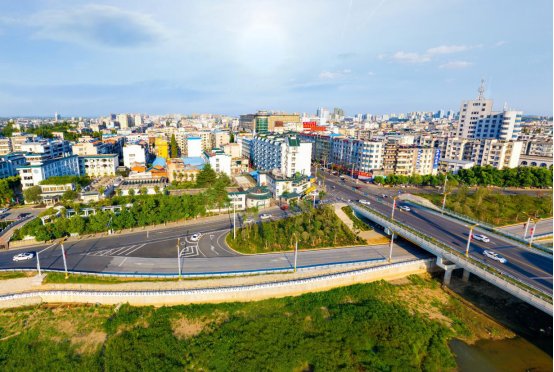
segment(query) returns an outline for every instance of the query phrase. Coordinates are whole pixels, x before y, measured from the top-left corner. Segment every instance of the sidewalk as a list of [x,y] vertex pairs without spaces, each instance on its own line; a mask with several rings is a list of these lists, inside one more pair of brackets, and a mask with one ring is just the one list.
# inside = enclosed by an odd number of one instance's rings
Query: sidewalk
[[[389,242],[390,240],[389,238],[379,233],[374,230],[370,231],[360,231],[357,236],[365,240],[369,244],[384,244]],[[350,218],[342,209],[344,207],[348,205],[344,203],[334,203],[335,209],[335,213],[339,218],[351,231],[355,233],[353,221]]]

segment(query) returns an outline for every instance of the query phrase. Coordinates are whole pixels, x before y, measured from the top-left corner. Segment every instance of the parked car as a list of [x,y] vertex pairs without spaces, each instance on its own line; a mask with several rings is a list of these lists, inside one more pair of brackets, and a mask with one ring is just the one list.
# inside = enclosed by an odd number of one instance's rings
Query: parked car
[[265,213],[261,215],[260,218],[262,220],[269,219],[273,216],[270,214]]
[[411,209],[407,206],[399,206],[399,209],[404,211],[409,212]]
[[506,259],[496,253],[491,251],[485,250],[484,252],[483,250],[483,255],[490,258],[503,264],[507,262]]
[[28,216],[29,215],[31,214],[29,213],[22,213],[20,214],[19,214],[17,218],[20,219],[22,219]]
[[486,236],[478,234],[473,234],[473,239],[484,242],[486,242],[486,243],[490,242],[490,239]]
[[282,205],[281,208],[282,210],[286,210],[290,208],[289,207],[288,205]]
[[22,261],[29,260],[35,257],[35,253],[33,252],[25,252],[27,253],[22,253],[18,254],[13,257],[13,261]]
[[366,200],[362,199],[361,198],[358,202],[365,205],[370,205],[370,202]]
[[5,213],[9,211],[9,208],[3,208],[1,209],[0,210],[0,214],[1,214]]
[[250,218],[246,218],[244,221],[245,224],[249,224],[254,223],[254,219],[249,217]]
[[385,194],[380,195],[384,198],[387,198],[389,196]]
[[200,233],[196,233],[191,236],[190,240],[194,242],[199,240],[201,238],[202,234]]

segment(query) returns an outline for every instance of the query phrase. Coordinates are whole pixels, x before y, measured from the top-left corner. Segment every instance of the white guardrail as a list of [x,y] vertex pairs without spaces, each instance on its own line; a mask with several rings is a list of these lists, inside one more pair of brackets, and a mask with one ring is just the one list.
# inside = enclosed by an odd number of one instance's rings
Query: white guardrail
[[219,287],[198,289],[176,290],[152,291],[99,291],[67,290],[34,291],[10,294],[0,296],[0,301],[14,300],[39,296],[58,296],[63,295],[67,296],[96,297],[100,296],[115,297],[144,296],[154,297],[165,296],[182,296],[204,294],[260,290],[277,287],[281,287],[306,284],[320,281],[337,279],[357,275],[393,269],[405,266],[423,264],[427,265],[436,262],[433,257],[428,259],[424,259],[408,261],[354,270],[346,272],[333,274],[328,274],[307,278],[256,284],[228,287]]
[[[528,241],[514,234],[512,234],[506,231],[501,231],[500,228],[495,226],[445,208],[444,214],[440,216],[444,217],[459,223],[460,220],[468,222],[472,224],[479,224],[479,226],[499,236],[500,237],[509,238],[512,243],[517,245],[521,248],[543,255],[543,256],[553,258],[552,250],[541,246],[536,243],[531,244],[533,248],[528,247]],[[441,213],[423,205],[412,200],[404,200],[404,202],[411,204],[435,214],[439,214]],[[551,236],[553,234],[543,234],[541,235],[535,235],[535,238]]]
[[[192,273],[182,271],[181,276],[185,278],[199,278],[228,277],[245,276],[294,272],[294,266],[287,268],[250,270],[244,271],[220,272]],[[67,270],[70,275],[79,275],[101,277],[135,278],[154,279],[175,279],[179,278],[179,273],[146,273],[142,274],[130,273],[98,272],[79,271],[73,270]],[[372,259],[339,262],[324,264],[297,266],[297,271],[312,271],[337,268],[346,268],[379,263],[387,261],[385,258],[374,258]],[[0,272],[36,272],[37,268],[7,268],[5,269],[0,269]],[[64,269],[59,269],[41,268],[41,272],[65,273]]]
[[[549,293],[526,283],[522,283],[520,279],[500,270],[493,268],[484,269],[489,266],[483,261],[473,258],[467,258],[458,252],[456,254],[456,249],[426,236],[422,233],[415,233],[416,229],[406,228],[401,224],[396,221],[391,221],[382,217],[382,214],[371,207],[350,203],[351,208],[361,214],[366,212],[371,212],[371,219],[385,227],[392,227],[395,233],[401,235],[434,254],[450,261],[476,275],[490,282],[509,293],[553,316],[552,297]],[[542,294],[542,296],[524,287],[525,286],[531,287],[533,290]],[[516,283],[509,282],[506,278],[513,279]],[[441,245],[450,249],[450,250],[442,248]],[[516,284],[520,282],[521,286]]]

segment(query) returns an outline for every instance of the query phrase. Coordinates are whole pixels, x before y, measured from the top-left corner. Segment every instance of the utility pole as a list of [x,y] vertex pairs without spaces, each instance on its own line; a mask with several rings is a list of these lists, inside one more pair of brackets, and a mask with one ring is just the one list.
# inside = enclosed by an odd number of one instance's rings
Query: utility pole
[[447,194],[446,190],[447,178],[448,174],[446,174],[443,188],[443,198],[441,214],[442,216],[444,213],[445,206]]
[[233,199],[233,213],[234,211],[233,220],[233,238],[235,241],[236,237],[236,201],[237,200]]
[[294,261],[294,273],[296,273],[297,269],[297,258],[298,240],[296,234],[297,233],[293,233],[293,235],[292,235],[295,239],[296,243],[295,244]]
[[37,263],[38,275],[41,276],[41,269],[40,265],[39,254],[41,252],[37,252]]

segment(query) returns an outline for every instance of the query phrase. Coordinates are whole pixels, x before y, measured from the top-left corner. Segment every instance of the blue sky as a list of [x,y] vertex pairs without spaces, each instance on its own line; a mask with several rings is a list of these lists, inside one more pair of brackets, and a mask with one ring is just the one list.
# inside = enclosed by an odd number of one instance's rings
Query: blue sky
[[553,107],[553,5],[551,0],[518,1],[456,0],[343,0],[265,1],[261,0],[133,1],[29,1],[1,1],[0,11],[0,116],[35,115],[52,115],[56,110],[64,116],[97,116],[121,112],[144,112],[152,114],[205,112],[236,115],[263,109],[314,113],[318,107],[341,107],[349,114],[364,113],[379,114],[442,109],[458,110],[460,101],[476,97],[481,77],[486,74],[486,96],[496,100],[495,108],[500,110],[504,103],[527,114],[552,115]]

